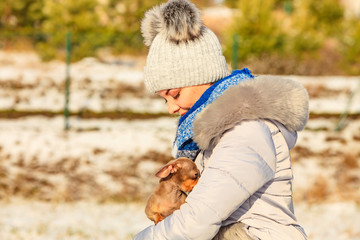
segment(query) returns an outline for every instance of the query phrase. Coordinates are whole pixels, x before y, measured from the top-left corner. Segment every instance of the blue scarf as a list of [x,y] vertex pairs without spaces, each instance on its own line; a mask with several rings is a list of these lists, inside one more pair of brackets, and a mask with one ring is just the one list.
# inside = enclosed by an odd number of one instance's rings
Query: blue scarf
[[182,157],[186,157],[194,160],[199,152],[199,148],[193,140],[194,133],[193,132],[193,124],[196,116],[205,108],[220,96],[222,95],[224,91],[230,87],[238,84],[242,81],[254,77],[248,69],[246,68],[240,70],[236,70],[232,72],[232,74],[216,82],[204,92],[204,93],[200,98],[192,107],[188,112],[179,119],[178,127],[176,132],[176,136],[173,144],[172,153],[173,157],[177,158]]

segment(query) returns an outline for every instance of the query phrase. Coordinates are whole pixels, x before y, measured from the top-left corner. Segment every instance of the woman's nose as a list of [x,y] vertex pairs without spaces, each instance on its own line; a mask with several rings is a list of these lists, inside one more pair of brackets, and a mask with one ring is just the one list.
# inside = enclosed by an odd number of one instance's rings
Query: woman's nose
[[168,112],[171,114],[173,114],[179,111],[180,107],[176,104],[171,101],[168,101]]

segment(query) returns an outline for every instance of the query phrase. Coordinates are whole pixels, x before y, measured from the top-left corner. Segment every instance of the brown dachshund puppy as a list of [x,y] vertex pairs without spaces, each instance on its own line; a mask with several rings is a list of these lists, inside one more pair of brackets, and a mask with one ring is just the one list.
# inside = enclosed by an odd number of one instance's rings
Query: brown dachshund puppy
[[152,195],[149,198],[145,210],[146,216],[156,224],[171,214],[176,210],[184,203],[187,196],[186,192],[191,191],[197,183],[199,178],[199,172],[194,162],[187,158],[179,158],[171,161],[159,170],[156,174],[157,177],[161,178],[158,185]]

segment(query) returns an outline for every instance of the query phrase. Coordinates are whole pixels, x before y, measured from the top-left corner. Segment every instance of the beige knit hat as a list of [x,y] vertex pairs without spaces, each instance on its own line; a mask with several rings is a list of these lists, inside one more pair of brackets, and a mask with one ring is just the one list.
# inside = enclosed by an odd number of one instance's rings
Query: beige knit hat
[[141,29],[145,44],[150,47],[144,70],[144,77],[145,85],[148,91],[153,92],[161,90],[191,86],[214,82],[227,76],[230,74],[227,67],[226,61],[222,53],[222,49],[218,39],[214,33],[203,25],[200,16],[200,11],[195,5],[187,0],[169,0],[167,3],[157,6],[146,12],[141,24]]

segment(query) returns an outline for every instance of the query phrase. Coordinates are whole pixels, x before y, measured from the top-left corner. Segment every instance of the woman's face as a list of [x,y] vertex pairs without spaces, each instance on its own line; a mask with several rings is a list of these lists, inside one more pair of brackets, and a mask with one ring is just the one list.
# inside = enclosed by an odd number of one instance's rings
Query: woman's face
[[171,115],[177,113],[182,116],[188,112],[189,110],[201,96],[211,85],[212,84],[203,84],[205,85],[201,85],[179,88],[178,88],[163,90],[158,91],[157,94],[164,98],[168,106],[168,111]]

